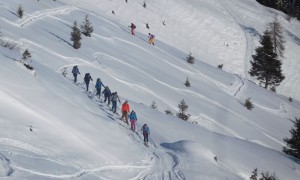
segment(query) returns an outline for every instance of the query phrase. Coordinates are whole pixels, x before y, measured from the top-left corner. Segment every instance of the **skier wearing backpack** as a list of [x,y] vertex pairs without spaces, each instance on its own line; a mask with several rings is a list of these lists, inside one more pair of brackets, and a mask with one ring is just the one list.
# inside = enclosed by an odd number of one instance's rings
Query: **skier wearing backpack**
[[134,35],[135,35],[134,30],[136,27],[132,22],[130,27],[131,29],[131,34]]
[[107,85],[102,93],[104,94],[104,99],[105,97],[104,102],[105,103],[108,99],[108,105],[110,105],[111,96],[111,92],[108,86]]
[[77,75],[80,74],[79,70],[77,65],[75,65],[74,67],[73,65],[72,73],[74,77],[74,83],[78,82],[77,81]]
[[121,117],[122,121],[124,117],[125,118],[125,122],[128,124],[129,124],[128,119],[128,114],[130,111],[130,104],[129,106],[127,99],[122,105],[122,119]]
[[97,78],[97,80],[95,85],[96,91],[97,89],[96,95],[99,99],[101,95],[101,89],[102,85],[105,89],[105,87],[100,78]]
[[131,125],[131,130],[134,131],[136,130],[136,126],[137,118],[135,111],[132,110],[130,114],[129,113],[129,117]]
[[84,80],[86,84],[86,89],[88,93],[89,90],[89,82],[94,80],[92,78],[90,75],[90,73],[86,73],[84,79]]
[[117,105],[117,101],[118,99],[119,103],[121,102],[118,96],[117,92],[115,92],[111,94],[112,107],[111,111],[112,109],[113,113],[116,113]]
[[142,133],[143,131],[144,141],[146,144],[148,142],[148,138],[150,134],[150,130],[148,126],[146,125],[148,124],[144,124],[142,128],[141,129]]
[[148,35],[149,39],[149,44],[152,44],[154,47],[154,40],[155,36],[153,34],[149,33],[148,32],[149,37]]

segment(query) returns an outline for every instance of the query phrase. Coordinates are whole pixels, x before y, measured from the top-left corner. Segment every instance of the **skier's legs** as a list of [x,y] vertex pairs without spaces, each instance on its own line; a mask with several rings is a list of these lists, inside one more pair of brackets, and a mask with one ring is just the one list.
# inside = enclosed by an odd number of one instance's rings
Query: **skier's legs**
[[145,137],[147,143],[148,141],[148,133],[145,133],[146,139]]
[[74,79],[74,83],[78,82],[77,81],[77,74],[73,73]]
[[110,100],[111,100],[110,96],[108,96],[108,105],[110,105]]
[[97,90],[96,97],[97,95],[100,99],[101,92],[101,89],[99,88],[95,89]]
[[134,120],[132,121],[133,131],[135,131],[136,127],[136,121]]
[[86,81],[86,87],[88,93],[89,87],[89,83],[90,82]]
[[129,124],[128,119],[128,112],[126,110],[125,116],[125,120],[127,124]]
[[116,113],[117,102],[116,101],[112,101],[112,109],[113,113]]

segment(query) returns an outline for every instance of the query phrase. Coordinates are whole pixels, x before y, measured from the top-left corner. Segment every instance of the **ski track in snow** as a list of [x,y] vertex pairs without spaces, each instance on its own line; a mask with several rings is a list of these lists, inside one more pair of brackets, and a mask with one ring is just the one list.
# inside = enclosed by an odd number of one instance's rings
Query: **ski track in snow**
[[237,97],[238,94],[245,85],[245,81],[246,80],[242,79],[243,78],[238,75],[236,73],[235,75],[239,80],[240,81],[239,85],[234,91],[233,96],[236,97]]
[[3,144],[19,148],[19,149],[23,149],[34,153],[36,154],[43,155],[47,155],[47,153],[44,153],[46,152],[42,150],[37,148],[30,144],[16,140],[7,138],[0,138],[0,144]]
[[14,170],[12,168],[10,164],[10,160],[2,154],[0,152],[0,178],[2,177],[6,177],[11,176],[12,173],[13,175]]
[[[143,144],[143,138],[141,133],[137,131],[133,132],[127,124],[119,119],[120,115],[113,113],[110,108],[101,100],[96,97],[95,93],[90,92],[86,92],[86,88],[84,83],[77,83],[76,85],[79,87],[81,92],[86,94],[92,101],[96,103],[101,110],[105,112],[110,119],[117,122],[120,128],[124,129],[128,136],[130,136],[133,140],[137,142],[139,147],[145,150],[151,157],[152,161],[155,161],[151,167],[145,166],[134,166],[132,168],[141,169],[141,171],[134,179],[173,179],[184,180],[186,179],[184,175],[180,170],[180,159],[173,153],[161,147],[156,145],[154,141],[149,137],[149,147],[145,147]],[[64,178],[68,178],[79,177],[87,173],[92,172],[100,171],[104,168],[109,168],[107,167],[102,167],[102,168],[90,170],[84,170],[72,175],[56,176],[50,176],[48,177]],[[125,166],[111,166],[111,168],[128,168],[128,166],[124,167]],[[73,80],[69,79],[71,82]],[[136,128],[139,129],[139,127]]]
[[69,6],[62,6],[64,7],[55,8],[41,11],[37,11],[32,14],[29,14],[17,21],[15,24],[21,27],[24,27],[32,23],[45,17],[48,17],[53,15],[62,14],[66,14],[76,9],[78,9],[77,8]]
[[[245,79],[248,79],[248,74],[249,64],[251,60],[252,53],[253,41],[252,36],[244,29],[241,26],[244,24],[241,18],[237,15],[232,12],[234,12],[231,8],[229,4],[228,6],[228,1],[219,0],[219,3],[223,6],[226,11],[239,25],[245,36],[246,40],[246,53],[244,63],[244,75]],[[243,89],[246,85],[246,81],[244,81],[241,79],[243,82],[243,84],[235,94],[234,96],[237,96],[238,93],[242,91],[242,87]]]

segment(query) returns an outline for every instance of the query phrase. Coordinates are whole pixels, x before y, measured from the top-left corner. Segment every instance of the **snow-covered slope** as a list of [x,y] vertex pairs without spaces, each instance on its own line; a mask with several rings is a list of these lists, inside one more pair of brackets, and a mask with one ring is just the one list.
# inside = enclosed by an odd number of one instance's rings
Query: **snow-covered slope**
[[[300,116],[300,101],[289,102],[287,97],[274,94],[259,87],[244,78],[244,70],[248,68],[246,59],[250,57],[251,51],[248,38],[256,38],[240,30],[236,21],[238,10],[219,10],[227,5],[220,1],[149,1],[146,13],[140,1],[100,1],[92,0],[87,2],[71,0],[65,1],[49,1],[13,0],[0,2],[0,22],[2,35],[19,43],[22,50],[18,52],[1,47],[0,106],[0,177],[8,177],[12,179],[69,179],[73,178],[88,179],[248,179],[252,170],[256,167],[260,170],[275,172],[280,179],[298,179],[300,175],[300,165],[281,152],[284,137],[288,137],[292,124],[290,120]],[[109,107],[94,96],[93,83],[90,87],[93,93],[85,93],[83,82],[83,74],[89,71],[94,79],[99,78],[113,91],[118,91],[122,102],[127,99],[138,115],[138,132],[132,132],[126,124],[119,120],[119,115],[111,112]],[[86,13],[95,28],[91,38],[83,37],[81,49],[75,50],[70,43],[70,32],[73,21],[82,22]],[[139,28],[143,22],[137,18],[151,18],[153,22],[148,21],[152,32],[158,35],[154,47],[147,44],[147,31],[138,29],[137,37],[131,36],[127,25],[134,14]],[[186,122],[164,113],[167,108],[176,113],[178,104],[183,98],[189,106],[190,121]],[[236,61],[224,66],[227,71],[233,70],[235,62],[240,75],[231,74],[204,63],[219,60],[215,65],[224,60],[229,60],[236,53]],[[36,76],[15,59],[20,59],[22,51],[28,48],[32,55],[30,64],[35,68]],[[184,59],[191,48],[207,48],[212,51],[197,51],[197,62],[193,65],[187,64]],[[151,128],[150,148],[144,147],[140,128],[145,123]],[[79,66],[81,74],[78,86],[72,83],[71,69],[75,64]],[[180,27],[191,18],[197,19],[201,17],[208,20],[199,25],[200,29],[193,31],[199,21],[190,20],[192,26]],[[21,20],[14,14],[21,1],[26,12]],[[254,11],[252,1],[240,2],[233,1],[240,7],[247,6],[247,11]],[[252,111],[245,109],[242,104],[249,96],[255,107]],[[223,39],[230,44],[228,49],[219,44],[220,39],[213,40],[212,36]],[[114,18],[107,15],[109,6],[113,7],[117,14]],[[162,26],[155,22],[165,17],[167,26]],[[153,100],[158,106],[157,112],[149,107]],[[183,84],[188,76],[192,86],[188,88]],[[65,67],[68,72],[67,78],[60,74]],[[297,24],[288,26],[296,32]],[[178,27],[176,32],[171,25],[177,23]],[[162,11],[163,6],[170,7],[169,11]],[[199,15],[199,10],[206,18]],[[219,160],[214,162],[214,155]],[[181,13],[174,12],[182,9]],[[210,33],[205,35],[204,30]],[[181,38],[188,39],[189,43]]]
[[[266,29],[268,23],[273,21],[276,15],[284,27],[283,34],[286,41],[286,50],[284,55],[283,68],[283,72],[286,78],[277,89],[278,93],[295,98],[300,99],[300,87],[299,58],[297,53],[300,49],[300,23],[296,20],[289,22],[285,20],[285,15],[281,12],[264,7],[259,4],[254,0],[246,0],[242,1],[238,0],[168,0],[146,0],[147,8],[142,7],[144,0],[128,0],[128,4],[121,0],[91,0],[88,2],[77,2],[77,0],[63,1],[74,4],[80,4],[80,7],[92,10],[98,13],[100,8],[106,15],[123,24],[129,25],[133,21],[137,26],[137,31],[147,34],[150,32],[155,34],[156,38],[175,47],[180,49],[186,53],[192,52],[195,57],[200,60],[216,67],[219,64],[224,64],[223,69],[234,74],[239,74],[246,77],[250,68],[250,60],[255,48],[258,44],[260,36]],[[150,29],[146,28],[145,23],[149,24]],[[166,27],[161,23],[165,21]],[[113,9],[115,15],[111,14]]]

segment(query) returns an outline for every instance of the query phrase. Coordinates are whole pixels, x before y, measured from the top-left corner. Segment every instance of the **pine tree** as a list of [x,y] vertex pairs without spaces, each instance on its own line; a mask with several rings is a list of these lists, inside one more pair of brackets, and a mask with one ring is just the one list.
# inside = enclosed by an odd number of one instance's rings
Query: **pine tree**
[[190,83],[188,77],[187,78],[184,84],[185,84],[186,87],[190,87]]
[[83,35],[84,34],[86,36],[91,37],[91,33],[93,32],[93,27],[90,22],[88,18],[88,15],[86,15],[84,21],[83,20],[83,25],[81,25],[81,30]]
[[195,59],[192,55],[192,53],[189,53],[188,57],[186,59],[187,62],[191,64],[194,64]]
[[79,49],[81,46],[80,39],[81,41],[81,34],[80,30],[77,25],[77,22],[75,21],[72,28],[71,37],[71,41],[73,41],[73,45],[74,49]]
[[250,180],[258,180],[258,176],[257,178],[258,174],[257,169],[256,167],[252,172],[252,175],[250,176]]
[[188,104],[187,106],[184,100],[182,100],[178,105],[179,111],[180,112],[176,114],[178,118],[182,119],[183,120],[187,121],[190,116],[189,114],[186,114],[188,109]]
[[155,101],[152,101],[151,108],[155,110],[157,110],[157,106]]
[[22,58],[23,63],[24,62],[31,57],[31,55],[29,51],[28,50],[27,48],[23,53]]
[[261,47],[260,47],[255,48],[256,54],[251,57],[253,57],[253,61],[251,61],[252,68],[249,72],[249,74],[253,77],[257,78],[260,82],[264,84],[264,88],[266,88],[267,89],[269,85],[276,86],[278,86],[282,80],[284,80],[285,77],[282,73],[281,67],[282,63],[277,59],[277,55],[274,51],[274,48],[271,39],[269,31],[265,31],[263,36],[260,41]]
[[18,16],[21,18],[23,17],[24,9],[23,11],[22,5],[19,5],[19,7],[17,11]]
[[300,159],[300,118],[295,118],[294,125],[294,127],[290,130],[291,136],[291,138],[284,138],[283,141],[287,143],[287,146],[283,147],[283,152],[296,158]]
[[273,44],[274,52],[280,56],[281,58],[283,57],[283,53],[285,49],[284,44],[285,42],[282,33],[282,27],[277,18],[278,17],[276,17],[273,22],[269,23],[268,26],[268,30],[270,34]]

